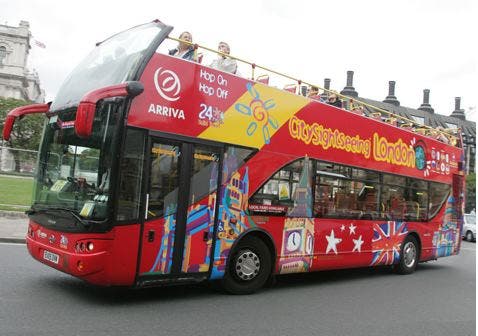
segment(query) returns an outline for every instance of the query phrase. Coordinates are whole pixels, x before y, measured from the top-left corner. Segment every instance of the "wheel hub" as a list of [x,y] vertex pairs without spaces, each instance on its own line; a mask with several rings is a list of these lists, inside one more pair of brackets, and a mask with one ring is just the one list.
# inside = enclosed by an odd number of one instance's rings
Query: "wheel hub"
[[245,251],[241,251],[238,256],[236,260],[235,271],[237,276],[242,280],[251,280],[256,277],[259,273],[260,267],[260,260],[258,256],[253,252],[249,250]]
[[404,249],[404,262],[406,267],[412,267],[415,262],[417,255],[416,247],[415,246],[412,242],[409,242],[405,244]]

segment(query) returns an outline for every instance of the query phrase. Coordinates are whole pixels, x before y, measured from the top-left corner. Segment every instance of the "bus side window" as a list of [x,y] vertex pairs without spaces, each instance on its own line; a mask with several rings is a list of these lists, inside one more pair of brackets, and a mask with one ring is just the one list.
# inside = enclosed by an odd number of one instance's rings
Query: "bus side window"
[[176,213],[177,207],[178,190],[179,184],[179,166],[178,162],[180,154],[179,146],[171,144],[161,143],[154,142],[151,151],[151,170],[150,174],[149,199],[147,214],[147,219],[159,216],[164,217]]
[[119,181],[118,202],[117,213],[116,217],[118,221],[122,221],[137,220],[139,217],[139,213],[141,197],[141,186],[143,166],[144,156],[144,135],[142,131],[128,129],[127,131],[124,150],[119,169]]
[[294,162],[284,167],[271,177],[249,200],[249,211],[254,215],[272,215],[292,217],[312,217],[312,189],[311,185],[312,175],[312,164],[310,159],[306,158]]
[[450,185],[439,183],[434,182],[430,182],[430,191],[429,214],[429,219],[433,218],[439,211],[442,207],[446,200],[449,194],[451,189]]
[[405,193],[405,188],[393,185],[382,185],[382,202],[384,203],[384,207],[383,211],[386,218],[392,220],[403,220],[407,211],[407,206],[406,201],[404,197]]
[[379,178],[377,173],[365,170],[331,163],[321,162],[317,162],[317,175],[315,185],[314,217],[323,218],[358,219],[374,219],[378,217],[378,186],[377,182]]

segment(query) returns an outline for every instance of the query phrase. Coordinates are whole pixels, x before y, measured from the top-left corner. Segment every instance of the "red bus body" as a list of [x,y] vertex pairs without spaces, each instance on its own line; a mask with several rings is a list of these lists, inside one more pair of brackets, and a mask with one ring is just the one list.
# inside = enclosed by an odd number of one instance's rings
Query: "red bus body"
[[[202,279],[219,279],[224,277],[230,254],[239,240],[251,233],[260,237],[270,246],[274,260],[273,274],[372,266],[397,263],[396,253],[406,236],[413,234],[420,244],[419,261],[425,261],[459,253],[461,235],[464,173],[461,168],[462,150],[427,137],[363,116],[209,67],[156,52],[145,67],[139,79],[145,91],[132,100],[127,117],[127,126],[161,133],[162,137],[173,135],[192,142],[201,141],[241,146],[257,150],[253,157],[233,172],[224,173],[227,163],[222,162],[222,180],[216,191],[188,206],[181,271],[172,273],[168,265],[173,255],[171,218],[155,218],[125,225],[114,225],[107,233],[71,233],[47,229],[31,220],[27,237],[28,250],[35,259],[59,270],[98,285],[136,286],[185,280],[188,274],[203,274]],[[398,221],[378,219],[349,219],[270,215],[273,205],[251,203],[251,197],[281,168],[301,158],[311,159],[451,185],[451,193],[435,217],[427,221]],[[290,253],[287,240],[293,230],[297,231],[302,245],[295,253]],[[417,167],[416,146],[423,149],[422,167]],[[59,256],[57,260],[49,261],[45,250]],[[91,253],[86,247],[91,241],[95,245]],[[148,233],[154,231],[154,240],[148,239]]]

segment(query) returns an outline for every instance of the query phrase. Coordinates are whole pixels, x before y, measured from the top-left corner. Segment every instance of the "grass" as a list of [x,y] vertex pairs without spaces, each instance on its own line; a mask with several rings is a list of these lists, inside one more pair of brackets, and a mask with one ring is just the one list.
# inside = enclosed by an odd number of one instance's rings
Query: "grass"
[[13,177],[2,175],[0,178],[0,210],[19,211],[26,211],[31,204],[32,193],[33,191],[33,178]]
[[16,206],[4,205],[0,205],[0,211],[5,211],[20,212],[24,212],[28,210],[29,208],[29,206]]

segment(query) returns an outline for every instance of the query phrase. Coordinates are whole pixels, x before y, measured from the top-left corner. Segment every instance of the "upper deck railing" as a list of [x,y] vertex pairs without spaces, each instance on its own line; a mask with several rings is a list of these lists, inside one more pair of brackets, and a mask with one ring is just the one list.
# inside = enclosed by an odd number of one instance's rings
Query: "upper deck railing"
[[[241,76],[257,82],[269,85],[271,74],[279,76],[282,80],[286,79],[292,82],[283,86],[283,90],[296,94],[306,96],[310,99],[320,101],[325,103],[328,96],[333,94],[342,99],[342,109],[367,117],[407,130],[429,137],[454,146],[461,147],[461,128],[453,129],[434,128],[378,107],[367,103],[358,99],[343,95],[336,91],[324,88],[319,85],[288,75],[229,54],[225,54],[216,50],[194,43],[168,36],[167,38],[170,40],[187,44],[194,48],[194,61],[201,63],[204,56],[202,50],[229,58],[238,61],[247,67],[250,71],[250,76],[245,76],[241,72]],[[318,88],[317,94],[312,95],[306,95],[313,88]],[[257,75],[260,70],[261,74]]]

